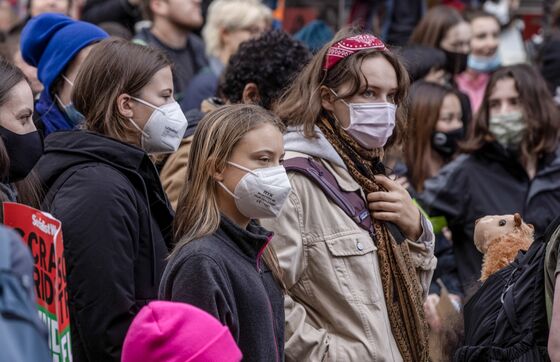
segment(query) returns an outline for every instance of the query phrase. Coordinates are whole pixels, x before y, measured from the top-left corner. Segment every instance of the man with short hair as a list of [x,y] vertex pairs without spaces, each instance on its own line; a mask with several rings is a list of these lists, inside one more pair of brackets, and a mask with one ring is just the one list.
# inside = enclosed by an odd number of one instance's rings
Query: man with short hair
[[203,22],[201,11],[200,0],[143,0],[146,16],[153,22],[150,28],[144,28],[136,35],[134,42],[145,45],[149,45],[160,49],[169,57],[173,64],[173,77],[175,98],[181,101],[182,95],[193,76],[207,64],[203,40],[191,31],[199,28]]

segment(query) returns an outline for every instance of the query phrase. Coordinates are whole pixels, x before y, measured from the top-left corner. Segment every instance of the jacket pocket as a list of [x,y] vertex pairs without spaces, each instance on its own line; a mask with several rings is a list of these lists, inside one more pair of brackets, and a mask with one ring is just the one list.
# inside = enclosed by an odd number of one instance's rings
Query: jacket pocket
[[335,274],[342,293],[350,303],[369,304],[374,304],[378,302],[382,288],[380,283],[378,262],[377,257],[377,249],[372,240],[362,237],[355,236],[351,237],[344,237],[325,241],[330,254]]

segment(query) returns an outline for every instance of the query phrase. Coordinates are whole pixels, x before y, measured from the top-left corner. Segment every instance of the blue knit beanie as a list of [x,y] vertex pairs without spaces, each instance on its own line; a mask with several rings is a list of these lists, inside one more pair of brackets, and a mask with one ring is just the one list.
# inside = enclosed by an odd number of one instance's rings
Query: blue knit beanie
[[45,13],[32,18],[25,26],[21,35],[21,50],[23,59],[29,64],[38,69],[38,78],[43,84],[46,90],[50,90],[53,83],[78,53],[82,49],[94,42],[107,38],[108,34],[100,28],[90,23],[74,20],[61,14]]

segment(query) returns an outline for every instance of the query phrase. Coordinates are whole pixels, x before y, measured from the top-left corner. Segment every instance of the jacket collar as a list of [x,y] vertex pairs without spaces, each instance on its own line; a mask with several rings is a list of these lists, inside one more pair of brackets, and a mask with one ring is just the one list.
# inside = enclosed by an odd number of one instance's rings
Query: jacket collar
[[249,224],[247,229],[243,229],[238,225],[232,221],[223,214],[221,214],[220,226],[218,232],[218,234],[235,244],[245,257],[256,263],[256,267],[260,272],[260,261],[263,253],[272,238],[274,234],[261,226],[253,219]]
[[[491,142],[486,144],[474,154],[477,158],[490,160],[501,163],[513,174],[518,177],[527,177],[526,171],[518,160],[518,156],[514,151],[505,149],[498,142]],[[538,160],[537,171],[535,177],[543,176],[552,173],[560,172],[560,147],[558,147],[555,152],[544,156]]]
[[556,173],[560,171],[560,147],[558,147],[555,152],[547,155],[542,159],[542,163],[540,163],[537,172],[537,176],[544,176],[552,173]]
[[518,179],[524,179],[528,178],[527,173],[519,161],[517,155],[514,151],[506,149],[497,142],[493,141],[485,144],[477,151],[472,155],[475,157],[483,160],[487,160],[501,164],[510,173]]

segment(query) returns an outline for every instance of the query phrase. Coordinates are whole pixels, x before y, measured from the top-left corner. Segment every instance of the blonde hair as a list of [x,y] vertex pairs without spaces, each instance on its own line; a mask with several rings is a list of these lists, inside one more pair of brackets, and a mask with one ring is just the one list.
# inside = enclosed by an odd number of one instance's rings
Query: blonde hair
[[234,149],[240,140],[250,131],[264,124],[272,124],[282,131],[283,127],[282,123],[273,113],[258,106],[252,105],[239,104],[220,107],[206,115],[199,124],[194,134],[187,168],[185,185],[181,193],[177,207],[175,222],[175,238],[177,242],[176,249],[195,239],[211,234],[217,230],[220,220],[220,211],[217,198],[217,189],[218,185],[214,177],[214,173],[224,169]]
[[207,55],[217,57],[220,51],[223,46],[221,38],[222,30],[233,31],[250,27],[263,20],[269,24],[272,20],[272,14],[270,9],[259,0],[215,0],[210,5],[208,11],[207,21],[202,31],[202,35],[206,46],[206,51]]
[[[185,184],[178,201],[174,227],[174,237],[177,242],[171,255],[172,258],[183,246],[196,239],[213,234],[219,227],[221,220],[217,194],[218,184],[214,177],[214,173],[224,169],[234,149],[240,140],[249,132],[265,124],[271,124],[283,133],[284,127],[280,119],[271,112],[255,105],[238,104],[234,105],[223,106],[209,113],[201,120],[194,134],[187,168]],[[271,247],[267,247],[263,257],[265,262],[272,272],[278,282],[283,286],[281,279],[281,273],[275,253]]]

